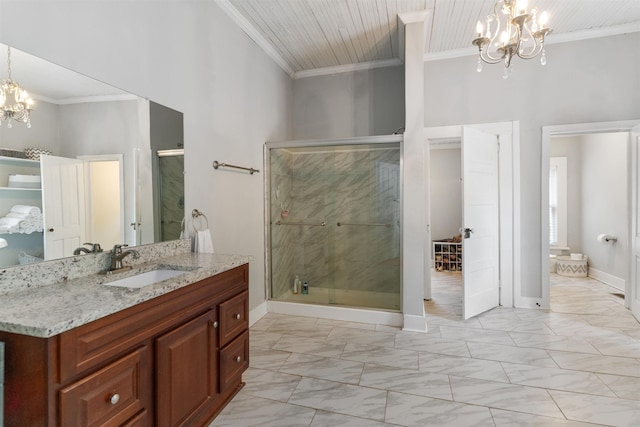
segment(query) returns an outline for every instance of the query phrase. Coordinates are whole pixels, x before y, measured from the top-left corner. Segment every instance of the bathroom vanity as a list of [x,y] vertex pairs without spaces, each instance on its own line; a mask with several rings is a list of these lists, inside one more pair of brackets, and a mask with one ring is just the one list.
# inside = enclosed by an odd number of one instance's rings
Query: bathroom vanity
[[97,274],[26,290],[20,290],[0,296],[0,302],[10,305],[7,310],[0,310],[0,341],[5,342],[5,426],[92,426],[96,425],[131,426],[206,426],[213,418],[242,387],[242,373],[248,368],[249,354],[248,309],[248,257],[185,253],[160,259],[161,264],[144,262],[125,275],[133,275],[159,268],[183,269],[184,273],[140,288],[110,286],[108,282],[115,279]]

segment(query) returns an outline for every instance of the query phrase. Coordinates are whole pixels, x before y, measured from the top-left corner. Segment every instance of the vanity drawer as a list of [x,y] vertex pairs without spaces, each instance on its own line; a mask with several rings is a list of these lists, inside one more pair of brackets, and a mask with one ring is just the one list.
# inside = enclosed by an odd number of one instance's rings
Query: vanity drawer
[[60,390],[60,417],[62,426],[118,426],[127,423],[134,425],[143,425],[145,417],[141,412],[150,406],[152,389],[152,385],[150,373],[150,354],[148,346],[144,346],[100,370]]
[[222,391],[226,390],[229,386],[233,384],[249,366],[249,331],[247,330],[237,338],[220,351],[220,387]]
[[220,346],[223,347],[237,336],[248,328],[248,292],[244,292],[220,304],[219,308],[220,318],[220,337],[219,335]]

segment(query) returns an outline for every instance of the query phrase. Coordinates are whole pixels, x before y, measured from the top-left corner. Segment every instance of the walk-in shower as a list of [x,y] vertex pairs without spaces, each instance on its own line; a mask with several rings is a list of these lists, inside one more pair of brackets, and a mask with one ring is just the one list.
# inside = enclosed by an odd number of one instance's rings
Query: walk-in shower
[[[279,301],[369,308],[400,311],[401,267],[400,240],[401,232],[400,149],[399,136],[341,141],[327,141],[272,143],[265,145],[268,170],[268,237],[269,299]],[[301,286],[293,286],[297,276]]]

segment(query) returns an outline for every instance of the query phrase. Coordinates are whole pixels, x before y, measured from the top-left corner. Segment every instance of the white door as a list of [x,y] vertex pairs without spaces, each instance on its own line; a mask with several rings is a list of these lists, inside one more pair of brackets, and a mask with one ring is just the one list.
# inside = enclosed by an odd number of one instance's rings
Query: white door
[[85,222],[84,183],[84,176],[83,161],[79,160],[53,156],[42,156],[41,165],[43,200],[44,228],[44,254],[46,260],[55,259],[72,255],[74,250],[79,247],[85,242],[86,228]]
[[632,254],[630,281],[630,307],[634,316],[640,321],[640,211],[639,207],[640,195],[640,175],[639,171],[640,161],[640,126],[635,126],[631,132],[631,147],[632,159],[631,172],[632,176],[631,183],[632,200],[631,204],[632,224]]
[[468,319],[499,305],[499,211],[498,140],[496,136],[463,126],[462,141],[463,210],[463,295],[463,318]]

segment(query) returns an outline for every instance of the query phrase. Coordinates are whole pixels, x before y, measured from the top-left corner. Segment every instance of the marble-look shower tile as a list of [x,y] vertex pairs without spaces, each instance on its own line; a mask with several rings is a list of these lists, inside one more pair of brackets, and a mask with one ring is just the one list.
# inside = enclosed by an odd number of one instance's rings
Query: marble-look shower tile
[[282,339],[282,334],[269,332],[260,329],[254,330],[252,326],[250,334],[250,346],[252,347],[271,348],[281,337]]
[[637,427],[640,419],[640,401],[629,400],[576,393],[549,390],[549,392],[568,419],[587,422],[618,426]]
[[514,343],[507,332],[488,330],[473,328],[466,328],[447,326],[441,326],[440,329],[442,337],[446,339],[452,339],[495,344],[510,345],[514,345]]
[[298,336],[286,335],[288,336],[284,336],[273,345],[272,349],[276,350],[317,355],[327,357],[339,357],[342,353],[347,341],[310,338],[302,338]]
[[552,359],[545,350],[500,345],[472,342],[468,342],[467,344],[471,353],[472,357],[481,359],[492,360],[503,362],[519,363],[544,367],[557,367],[556,363]]
[[543,388],[615,397],[615,395],[596,375],[592,373],[568,370],[556,368],[544,368],[537,366],[509,363],[502,363],[505,371],[512,383],[517,384]]
[[540,416],[524,413],[491,408],[490,410],[496,427],[586,427],[593,426],[591,427],[602,426],[599,424],[584,423],[562,419]]
[[444,339],[429,334],[397,333],[394,347],[409,350],[454,356],[464,356],[469,357],[470,355],[467,345],[464,341],[449,339]]
[[531,387],[481,380],[451,376],[450,378],[454,400],[460,402],[486,406],[494,408],[505,409],[558,418],[564,417],[546,390]]
[[357,384],[360,380],[364,365],[364,363],[305,354],[292,354],[280,368],[280,372],[333,381],[353,384]]
[[447,427],[471,427],[494,426],[489,409],[485,407],[464,404],[436,399],[393,392],[389,392],[385,421],[403,426],[416,427],[430,426]]
[[448,376],[440,374],[382,366],[378,365],[366,364],[360,380],[359,385],[367,387],[397,391],[403,393],[443,399],[448,400],[452,400],[451,390]]
[[389,424],[368,419],[333,413],[321,410],[317,410],[310,427],[391,427],[396,426],[393,424]]
[[309,378],[303,378],[289,400],[289,403],[358,417],[362,417],[380,421],[384,420],[387,392],[379,390],[336,382]]
[[287,352],[255,347],[250,347],[250,367],[262,369],[278,370],[283,363],[284,363],[291,353]]
[[597,374],[600,379],[620,398],[634,400],[640,400],[640,378],[605,374]]
[[301,376],[270,371],[261,369],[250,368],[243,373],[243,379],[246,384],[242,391],[245,394],[285,402],[287,401],[300,380]]
[[551,335],[544,335],[510,332],[511,337],[518,347],[525,347],[549,350],[556,350],[565,351],[569,350],[573,352],[596,354],[600,354],[597,349],[590,344],[585,339],[578,337],[570,337]]
[[334,327],[328,337],[329,340],[344,341],[349,341],[350,343],[386,347],[394,347],[395,332],[386,332],[362,330],[350,328]]
[[231,401],[208,427],[221,427],[228,426],[232,427],[247,426],[276,427],[288,426],[293,427],[308,427],[310,424],[316,411],[313,409],[256,397],[247,395],[240,393]]
[[549,354],[561,368],[591,372],[636,377],[640,377],[640,360],[629,358],[578,353],[556,351],[548,350]]
[[505,373],[500,362],[480,359],[476,359],[469,357],[459,357],[420,352],[419,357],[419,370],[450,375],[495,381],[508,383],[509,379]]
[[342,359],[362,362],[394,367],[418,370],[418,352],[409,350],[390,348],[348,343],[341,357]]

